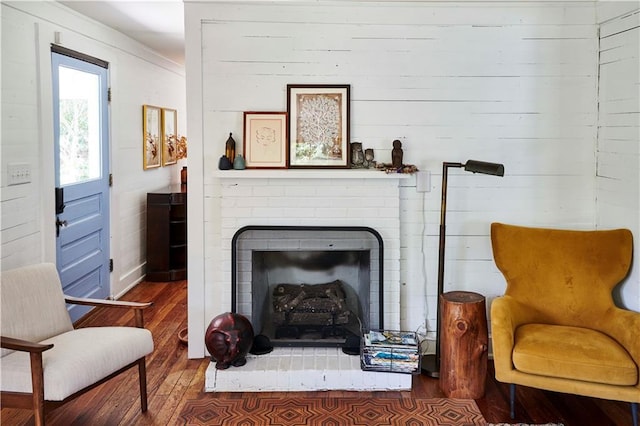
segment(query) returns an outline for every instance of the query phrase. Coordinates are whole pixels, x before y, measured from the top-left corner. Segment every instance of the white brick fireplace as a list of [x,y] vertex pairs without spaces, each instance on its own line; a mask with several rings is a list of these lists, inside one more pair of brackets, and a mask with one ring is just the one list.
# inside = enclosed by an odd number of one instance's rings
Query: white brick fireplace
[[[383,321],[385,329],[400,329],[400,208],[399,181],[408,175],[392,174],[371,170],[290,170],[242,170],[218,171],[216,175],[220,183],[220,202],[221,208],[219,253],[213,255],[212,259],[220,259],[220,270],[206,294],[221,295],[223,301],[231,301],[231,252],[233,235],[244,226],[364,226],[376,230],[384,241],[383,308]],[[251,356],[245,366],[222,371],[215,370],[213,363],[207,372],[206,391],[310,390],[333,389],[357,390],[372,389],[410,389],[411,377],[403,374],[360,371],[358,357],[344,355],[339,348],[277,348],[271,355]],[[232,309],[229,305],[215,314]]]

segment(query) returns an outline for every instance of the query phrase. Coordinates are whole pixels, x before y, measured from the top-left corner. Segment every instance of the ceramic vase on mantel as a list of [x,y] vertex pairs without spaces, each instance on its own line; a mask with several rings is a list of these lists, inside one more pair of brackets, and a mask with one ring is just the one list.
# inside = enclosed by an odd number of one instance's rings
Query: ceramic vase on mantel
[[232,163],[231,163],[226,155],[222,155],[220,159],[219,158],[218,168],[221,170],[230,170],[232,167]]
[[233,162],[233,168],[236,170],[241,170],[245,169],[245,161],[242,155],[241,154],[237,154]]
[[229,133],[229,136],[225,144],[225,155],[228,159],[231,165],[234,162],[236,154],[235,155],[236,144],[235,140],[232,137],[232,133]]

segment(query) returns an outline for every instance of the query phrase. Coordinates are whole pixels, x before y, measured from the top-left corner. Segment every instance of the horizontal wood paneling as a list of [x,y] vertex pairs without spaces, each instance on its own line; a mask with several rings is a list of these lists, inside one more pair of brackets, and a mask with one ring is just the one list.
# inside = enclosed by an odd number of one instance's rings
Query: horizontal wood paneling
[[[629,228],[634,234],[635,247],[640,247],[640,43],[640,10],[637,6],[635,11],[626,11],[620,16],[604,23],[600,27],[600,71],[597,160],[597,225],[602,228]],[[630,274],[623,285],[616,289],[615,295],[618,303],[630,309],[640,310],[640,259],[636,255]]]
[[[2,53],[2,132],[1,156],[2,163],[0,212],[2,217],[0,234],[2,242],[1,256],[3,268],[13,268],[38,259],[41,253],[39,241],[41,234],[39,218],[41,214],[41,208],[37,195],[41,188],[38,170],[39,155],[38,134],[38,127],[35,122],[38,111],[36,105],[38,95],[37,88],[37,66],[33,48],[36,42],[33,25],[17,18],[16,14],[2,5],[1,26],[3,34]],[[14,163],[30,163],[32,172],[32,178],[30,183],[8,186],[7,164]],[[9,43],[5,34],[10,34],[24,43]],[[31,49],[23,49],[26,44]],[[23,78],[14,78],[18,74]]]
[[[351,83],[351,139],[375,150],[376,160],[390,163],[392,140],[402,140],[405,162],[432,172],[432,192],[420,195],[410,186],[402,188],[401,216],[402,266],[400,283],[403,287],[403,327],[413,330],[426,323],[434,325],[441,162],[474,159],[505,163],[505,178],[481,176],[453,170],[449,190],[447,233],[456,236],[449,239],[447,256],[464,255],[447,268],[454,286],[473,287],[466,282],[459,284],[459,277],[472,279],[490,297],[503,292],[503,280],[495,273],[489,250],[489,224],[496,220],[514,223],[587,228],[595,226],[595,148],[597,129],[598,37],[594,4],[578,2],[503,2],[497,3],[417,2],[217,2],[212,4],[186,3],[186,17],[200,26],[186,31],[195,35],[191,51],[200,55],[200,68],[186,71],[202,75],[201,97],[189,105],[202,112],[204,162],[217,161],[229,131],[242,146],[242,112],[252,110],[285,111],[287,84]],[[203,220],[218,221],[218,198],[205,203]],[[205,253],[216,252],[215,232],[204,238]],[[216,181],[204,167],[205,187]],[[410,300],[414,294],[424,302]],[[206,286],[214,278],[205,276]]]

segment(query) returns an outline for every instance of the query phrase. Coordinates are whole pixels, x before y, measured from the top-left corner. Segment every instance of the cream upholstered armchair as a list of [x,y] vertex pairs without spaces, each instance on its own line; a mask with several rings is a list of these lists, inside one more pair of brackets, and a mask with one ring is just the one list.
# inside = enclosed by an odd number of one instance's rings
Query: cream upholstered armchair
[[[139,380],[142,411],[147,410],[146,371],[145,356],[153,351],[153,341],[150,331],[143,328],[142,310],[152,303],[121,302],[64,297],[55,264],[40,264],[3,272],[0,280],[1,314],[1,333],[0,386],[3,407],[33,408],[35,425],[44,424],[46,410],[53,409],[128,369],[137,365],[139,370]],[[88,305],[135,309],[136,327],[91,327],[74,329],[64,302]]]
[[534,228],[492,223],[491,238],[495,263],[506,279],[507,286],[505,295],[494,300],[491,307],[491,321],[495,374],[498,381],[510,384],[511,398],[511,418],[515,416],[514,409],[516,384],[553,391],[630,402],[634,425],[637,425],[637,408],[640,397],[639,369],[640,363],[640,313],[621,309],[614,305],[611,292],[627,275],[631,264],[633,242],[631,232],[625,229],[588,231],[580,231]]

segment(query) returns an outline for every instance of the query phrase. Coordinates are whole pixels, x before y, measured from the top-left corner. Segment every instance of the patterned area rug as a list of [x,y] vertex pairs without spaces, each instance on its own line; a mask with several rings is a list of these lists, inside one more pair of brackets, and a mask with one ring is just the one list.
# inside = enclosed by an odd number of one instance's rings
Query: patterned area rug
[[470,400],[436,398],[430,399],[386,398],[362,398],[356,397],[334,398],[311,397],[279,398],[262,397],[237,399],[205,397],[187,401],[179,417],[180,424],[189,425],[218,425],[233,426],[238,425],[254,426],[263,425],[304,426],[316,425],[331,426],[360,425],[364,426],[387,425],[418,426],[435,426],[486,425],[485,421],[475,402]]

